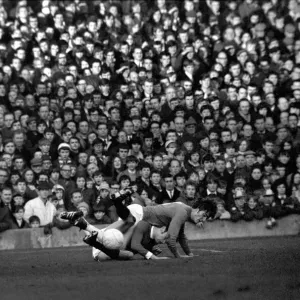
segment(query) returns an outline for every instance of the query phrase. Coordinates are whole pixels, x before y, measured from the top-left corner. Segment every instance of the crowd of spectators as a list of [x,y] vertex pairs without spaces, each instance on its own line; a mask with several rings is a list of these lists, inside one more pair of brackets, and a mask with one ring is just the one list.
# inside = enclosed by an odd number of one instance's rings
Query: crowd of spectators
[[58,217],[62,211],[81,209],[92,224],[110,223],[118,219],[109,195],[132,185],[135,192],[127,204],[134,202],[145,206],[180,201],[192,206],[203,199],[214,201],[218,209],[215,219],[245,220],[264,219],[271,230],[279,217],[300,212],[300,10],[300,0],[186,0],[178,1],[158,0],[138,1],[126,0],[18,1],[0,0],[0,187],[1,191],[0,230],[43,226],[48,234],[53,226],[63,229],[71,225]]

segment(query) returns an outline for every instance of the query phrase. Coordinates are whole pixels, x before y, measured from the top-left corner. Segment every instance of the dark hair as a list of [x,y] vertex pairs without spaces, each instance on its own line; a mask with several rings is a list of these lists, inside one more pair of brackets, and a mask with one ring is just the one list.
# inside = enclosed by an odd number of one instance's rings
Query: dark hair
[[122,181],[126,180],[130,180],[129,181],[131,184],[131,180],[129,176],[127,175],[124,175],[120,176],[120,177],[118,181],[119,185]]
[[12,207],[12,212],[13,214],[18,212],[18,211],[22,209],[24,211],[25,210],[23,206],[21,205],[17,205]]
[[217,211],[216,204],[212,201],[205,200],[203,201],[197,201],[193,206],[194,209],[198,209],[200,211],[206,211],[207,213],[207,217],[210,218],[214,218],[214,217],[216,214],[216,209]]
[[80,189],[74,189],[71,193],[71,199],[75,193],[80,193],[82,196],[82,193]]
[[28,221],[29,221],[29,224],[32,224],[34,222],[39,222],[40,224],[40,218],[38,216],[34,215],[30,217]]

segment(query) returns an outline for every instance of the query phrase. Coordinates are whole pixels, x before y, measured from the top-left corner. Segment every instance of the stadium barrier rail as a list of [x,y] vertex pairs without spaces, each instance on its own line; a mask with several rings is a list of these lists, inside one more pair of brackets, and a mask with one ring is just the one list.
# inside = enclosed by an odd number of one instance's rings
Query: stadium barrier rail
[[[300,234],[300,215],[291,215],[278,220],[278,225],[271,230],[266,228],[266,220],[258,221],[255,220],[250,222],[240,221],[236,223],[229,221],[218,220],[211,222],[206,222],[203,228],[197,228],[194,224],[188,223],[186,225],[186,235],[191,240],[200,240],[219,239],[234,238],[257,237],[283,236],[292,235],[296,236]],[[45,235],[43,228],[28,229],[10,230],[0,233],[0,250],[52,248],[57,247],[68,247],[85,245],[82,240],[84,233],[74,226],[72,228],[64,230],[53,228],[51,235]],[[99,229],[106,227],[106,225],[98,225]]]

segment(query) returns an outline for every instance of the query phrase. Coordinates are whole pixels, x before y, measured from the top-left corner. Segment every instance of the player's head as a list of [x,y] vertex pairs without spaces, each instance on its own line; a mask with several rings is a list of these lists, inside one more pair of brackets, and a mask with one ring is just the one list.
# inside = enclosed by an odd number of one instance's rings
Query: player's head
[[151,228],[153,228],[152,232],[153,234],[153,238],[157,244],[164,244],[169,237],[169,234],[165,227],[163,227],[159,228],[154,226]]
[[196,202],[193,206],[193,209],[191,214],[191,218],[194,223],[197,224],[201,222],[205,222],[207,220],[205,219],[214,218],[214,217],[216,213],[216,206],[214,202],[213,201],[205,200],[200,202]]

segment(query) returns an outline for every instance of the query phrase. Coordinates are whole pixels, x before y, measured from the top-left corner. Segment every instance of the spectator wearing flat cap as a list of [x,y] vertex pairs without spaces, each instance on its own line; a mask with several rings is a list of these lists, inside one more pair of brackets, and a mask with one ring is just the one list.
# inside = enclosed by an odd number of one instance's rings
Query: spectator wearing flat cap
[[[109,196],[110,194],[110,187],[108,183],[107,182],[103,182],[100,186],[99,188],[99,192],[95,202],[93,203],[91,216],[93,216],[95,220],[93,220],[97,223],[98,222],[102,223],[105,219],[108,223],[108,224],[113,222],[117,220],[118,218],[116,211],[116,209],[111,200]],[[103,212],[101,214],[95,215],[95,212],[101,212],[99,211]]]
[[183,140],[185,136],[191,137],[196,139],[196,135],[197,123],[195,119],[191,116],[187,119],[187,120],[185,124],[185,127],[186,135],[184,135]]
[[51,185],[47,182],[41,182],[38,186],[39,196],[29,201],[25,204],[25,209],[24,218],[26,222],[28,222],[30,217],[36,215],[34,216],[38,216],[40,220],[41,226],[44,226],[52,222],[53,219],[56,214],[56,209],[54,205],[50,202],[48,197],[51,192]]
[[35,175],[36,176],[40,173],[42,172],[42,159],[40,158],[33,158],[32,160],[31,158],[30,164],[31,168]]

